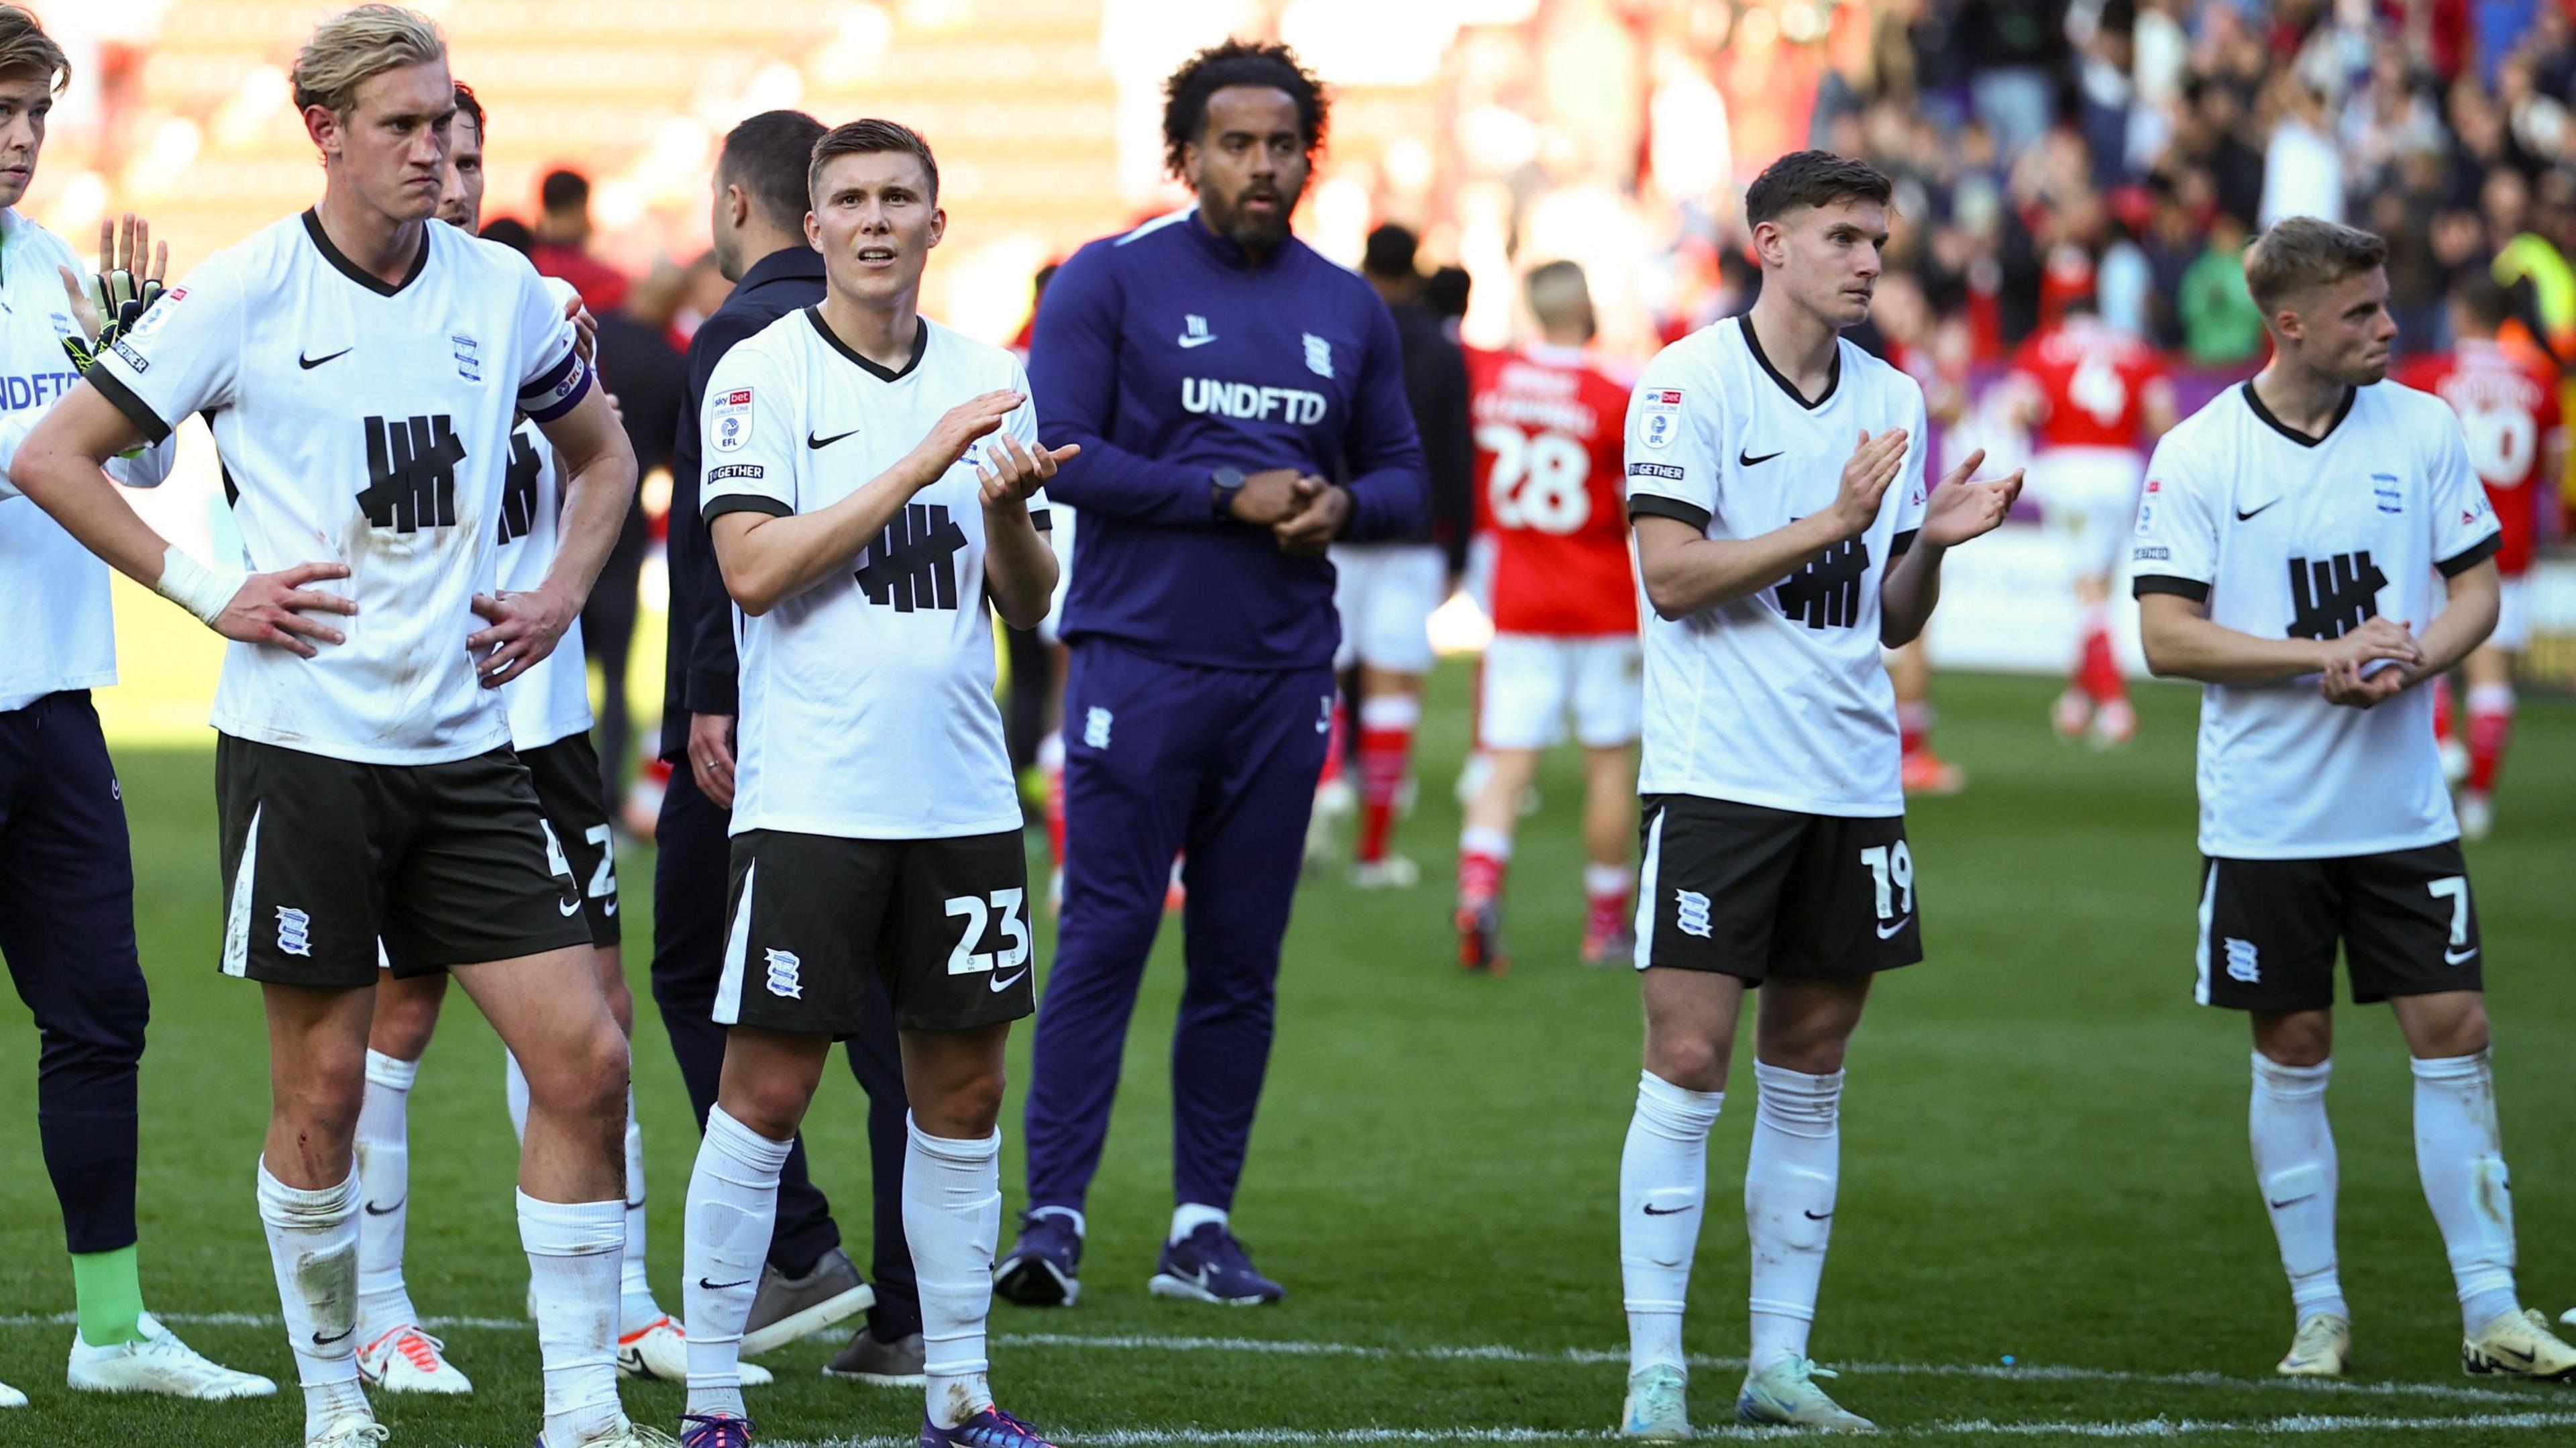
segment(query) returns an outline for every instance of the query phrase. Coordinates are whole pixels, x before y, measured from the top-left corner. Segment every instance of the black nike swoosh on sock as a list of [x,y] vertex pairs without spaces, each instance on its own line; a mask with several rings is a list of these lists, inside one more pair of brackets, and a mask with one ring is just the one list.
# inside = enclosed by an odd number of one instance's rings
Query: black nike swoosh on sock
[[1659,1211],[1650,1204],[1643,1206],[1644,1214],[1652,1216],[1671,1215],[1683,1213],[1695,1209],[1690,1206],[1675,1207],[1667,1210]]
[[702,1277],[699,1281],[698,1285],[701,1289],[713,1291],[727,1290],[750,1284],[752,1279],[746,1279],[736,1282],[719,1284],[711,1282]]
[[311,1334],[312,1342],[317,1346],[327,1346],[350,1337],[354,1329],[345,1329],[334,1335],[326,1336],[318,1329]]
[[407,1194],[405,1198],[399,1199],[392,1205],[380,1208],[371,1202],[365,1203],[363,1207],[366,1214],[372,1216],[388,1215],[400,1210],[407,1200]]

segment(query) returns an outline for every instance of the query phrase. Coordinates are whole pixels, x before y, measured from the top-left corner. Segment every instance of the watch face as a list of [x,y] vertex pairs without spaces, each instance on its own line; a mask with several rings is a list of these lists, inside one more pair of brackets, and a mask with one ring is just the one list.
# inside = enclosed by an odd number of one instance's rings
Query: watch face
[[1245,475],[1240,468],[1225,467],[1214,470],[1213,481],[1217,487],[1229,493],[1238,490],[1244,485]]

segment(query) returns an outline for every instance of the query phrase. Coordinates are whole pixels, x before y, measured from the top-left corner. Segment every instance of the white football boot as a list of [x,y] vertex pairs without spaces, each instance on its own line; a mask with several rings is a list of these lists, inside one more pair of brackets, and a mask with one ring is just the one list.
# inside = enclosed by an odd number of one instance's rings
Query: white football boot
[[2318,1377],[2340,1377],[2347,1371],[2351,1352],[2351,1335],[2349,1321],[2342,1314],[2312,1313],[2299,1321],[2289,1353],[2276,1366],[2276,1373],[2287,1376]]
[[272,1396],[277,1386],[267,1378],[222,1367],[191,1349],[147,1311],[139,1319],[139,1340],[108,1347],[90,1347],[75,1333],[67,1365],[67,1385],[81,1391],[154,1393],[192,1400],[207,1401]]
[[1620,1437],[1659,1441],[1680,1441],[1691,1437],[1686,1404],[1686,1374],[1682,1368],[1658,1362],[1631,1374],[1621,1416]]

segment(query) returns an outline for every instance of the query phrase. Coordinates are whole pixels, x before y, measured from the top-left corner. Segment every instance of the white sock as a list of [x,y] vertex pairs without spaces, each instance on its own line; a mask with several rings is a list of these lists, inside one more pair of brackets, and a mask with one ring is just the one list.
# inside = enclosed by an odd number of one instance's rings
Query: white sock
[[1201,1225],[1213,1223],[1221,1228],[1229,1226],[1229,1211],[1204,1204],[1187,1202],[1177,1205],[1172,1219],[1168,1243],[1176,1244],[1184,1240]]
[[418,1324],[419,1316],[408,1295],[403,1271],[408,1210],[407,1101],[419,1064],[369,1050],[366,1056],[364,1096],[355,1134],[357,1193],[363,1209],[359,1217],[356,1330],[361,1347],[396,1327]]
[[749,1130],[718,1106],[711,1109],[687,1191],[684,1236],[683,1310],[689,1330],[687,1412],[746,1416],[739,1385],[739,1345],[760,1280],[774,1225],[779,1177],[793,1142],[772,1141]]
[[1634,885],[1634,873],[1627,865],[1587,862],[1583,875],[1583,884],[1587,899],[1614,894],[1625,896]]
[[1745,1204],[1752,1256],[1750,1276],[1751,1370],[1758,1373],[1789,1359],[1806,1357],[1837,1196],[1839,1164],[1838,1105],[1845,1073],[1811,1075],[1756,1062],[1755,1073],[1759,1093],[1745,1180]]
[[986,1327],[991,1298],[991,1265],[998,1242],[1001,1208],[998,1161],[1001,1139],[998,1129],[981,1141],[944,1139],[927,1134],[908,1116],[908,1146],[902,1190],[903,1218],[918,1281],[924,1338],[927,1412],[934,1425],[951,1428],[992,1404],[987,1382]]
[[517,1192],[518,1224],[530,1269],[544,1384],[544,1442],[548,1448],[567,1448],[624,1427],[617,1390],[615,1304],[619,1254],[623,1243],[623,1199],[563,1204],[541,1201]]
[[2309,1067],[2285,1066],[2254,1052],[2249,1130],[2258,1185],[2269,1213],[2291,1289],[2295,1323],[2318,1313],[2351,1316],[2340,1286],[2336,1245],[2336,1206],[2339,1178],[2337,1155],[2325,1104],[2331,1061]]
[[1636,1104],[1621,1158],[1619,1235],[1624,1301],[1631,1339],[1631,1373],[1656,1364],[1682,1367],[1681,1328],[1687,1284],[1702,1222],[1707,1137],[1720,1114],[1724,1093],[1686,1090],[1649,1073],[1641,1073]]
[[1513,852],[1514,838],[1511,833],[1482,826],[1467,826],[1461,829],[1459,849],[1462,854],[1479,854],[1488,856],[1498,861],[1508,862]]
[[2460,1302],[2465,1332],[2473,1334],[2501,1315],[2520,1311],[2514,1280],[2515,1250],[2509,1176],[2501,1151],[2489,1054],[2482,1051],[2460,1058],[2412,1059],[2416,1156],[2422,1188],[2444,1238]]
[[361,1388],[355,1359],[356,1293],[359,1243],[357,1186],[354,1166],[339,1185],[311,1190],[289,1187],[274,1177],[262,1160],[257,1173],[257,1204],[269,1246],[285,1326],[305,1397],[307,1438],[316,1437],[344,1415],[373,1416]]
[[621,1266],[621,1334],[639,1331],[664,1315],[653,1296],[646,1265],[647,1229],[646,1194],[642,1134],[635,1114],[633,1092],[630,1086],[624,1142],[626,1177],[626,1201],[624,1209],[624,1245]]
[[505,1099],[515,1138],[524,1145],[530,1105],[529,1086],[523,1070],[513,1054],[505,1050]]

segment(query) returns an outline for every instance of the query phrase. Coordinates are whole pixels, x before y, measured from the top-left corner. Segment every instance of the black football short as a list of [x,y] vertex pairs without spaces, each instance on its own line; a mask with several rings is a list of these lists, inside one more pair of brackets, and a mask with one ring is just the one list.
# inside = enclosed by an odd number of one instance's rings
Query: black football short
[[881,980],[899,1029],[964,1030],[1021,1019],[1034,1013],[1034,950],[1023,839],[1017,831],[956,838],[886,841],[754,829],[732,837],[727,950],[714,1008],[717,1023],[847,1037],[861,1030],[870,971]]
[[1850,980],[1922,960],[1916,881],[1902,816],[1859,818],[1809,814],[1677,793],[1645,796],[1635,964],[1719,972],[1757,985],[1768,979]]
[[462,760],[420,766],[358,763],[218,734],[216,772],[226,910],[222,971],[265,982],[330,987],[372,986],[382,958],[399,977],[590,944],[578,882],[555,862],[530,772],[506,746]]
[[621,940],[614,832],[608,816],[603,775],[587,730],[545,745],[520,752],[520,758],[530,772],[543,816],[564,857],[560,863],[582,887],[585,919],[593,946],[616,947]]
[[2195,998],[2202,1004],[2270,1013],[2325,1009],[2333,1004],[2335,958],[2341,946],[2354,1002],[2482,988],[2482,941],[2460,846],[2455,842],[2373,855],[2303,860],[2206,859],[2198,917]]

